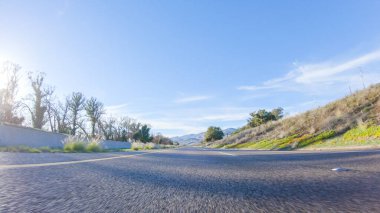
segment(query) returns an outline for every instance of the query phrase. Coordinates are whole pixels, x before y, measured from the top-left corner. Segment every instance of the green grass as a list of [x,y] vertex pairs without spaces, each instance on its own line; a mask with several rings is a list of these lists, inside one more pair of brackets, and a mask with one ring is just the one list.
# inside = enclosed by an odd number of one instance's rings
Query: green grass
[[364,126],[363,127],[359,127],[352,129],[348,131],[343,135],[343,139],[347,141],[352,141],[365,142],[363,141],[374,139],[374,140],[379,139],[380,139],[380,126],[372,126],[368,127]]
[[39,149],[25,146],[13,146],[9,147],[0,147],[0,151],[3,152],[15,152],[32,153],[40,153],[41,151]]
[[334,137],[336,135],[335,131],[326,131],[314,136],[301,141],[298,143],[297,148],[302,148],[310,145],[314,143],[321,142],[327,139]]
[[224,148],[250,149],[265,150],[290,150],[304,147],[317,142],[336,136],[334,131],[327,131],[319,134],[311,135],[306,135],[300,136],[296,134],[288,137],[278,139],[274,139],[255,141],[239,144],[232,144],[224,146]]
[[342,135],[331,139],[319,141],[320,142],[315,143],[308,147],[306,148],[330,148],[339,147],[362,146],[376,146],[380,145],[380,126],[371,126],[367,127],[365,126],[361,126],[363,127],[358,127],[350,130],[345,133]]
[[30,153],[48,153],[63,152],[63,150],[61,149],[56,148],[44,147],[35,148],[22,145],[20,146],[10,146],[0,147],[0,152],[13,152]]
[[8,146],[0,147],[0,152],[12,152],[35,153],[56,153],[60,152],[69,153],[85,153],[106,152],[126,152],[143,150],[162,149],[173,148],[178,147],[173,145],[161,145],[157,146],[157,145],[152,143],[142,144],[132,144],[132,149],[103,149],[97,141],[87,142],[81,141],[74,138],[70,138],[65,141],[63,148],[52,148],[47,146],[43,147],[35,148],[22,145],[23,146]]
[[249,149],[264,150],[289,150],[305,148],[327,148],[357,146],[365,146],[380,145],[380,126],[361,126],[352,129],[346,132],[342,135],[337,136],[336,132],[332,130],[323,132],[316,134],[306,134],[301,136],[299,135],[293,135],[285,138],[265,140],[253,141],[245,143],[237,144],[231,144],[223,146],[225,148]]

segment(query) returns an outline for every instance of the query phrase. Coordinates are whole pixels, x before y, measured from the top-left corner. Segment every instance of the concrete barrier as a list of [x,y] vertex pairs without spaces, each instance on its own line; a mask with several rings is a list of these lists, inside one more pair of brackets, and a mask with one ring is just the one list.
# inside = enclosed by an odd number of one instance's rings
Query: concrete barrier
[[31,147],[42,147],[46,146],[56,148],[63,148],[63,141],[68,135],[62,134],[49,132],[41,130],[31,128],[5,124],[0,124],[0,146],[18,146],[23,145]]
[[[54,148],[63,148],[64,140],[70,136],[63,134],[55,133],[37,129],[6,124],[0,124],[0,146],[25,146],[37,148],[46,146]],[[100,145],[105,149],[127,149],[131,148],[131,142],[126,142],[105,140],[100,142]]]
[[131,147],[131,143],[129,142],[114,141],[106,140],[105,140],[100,143],[104,150],[105,149],[130,149]]

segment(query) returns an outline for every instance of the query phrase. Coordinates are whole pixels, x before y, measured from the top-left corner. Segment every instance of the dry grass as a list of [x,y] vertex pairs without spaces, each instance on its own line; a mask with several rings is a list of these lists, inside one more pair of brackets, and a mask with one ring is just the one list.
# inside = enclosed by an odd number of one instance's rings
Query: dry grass
[[237,145],[247,143],[254,143],[266,140],[267,141],[282,139],[296,135],[300,137],[307,135],[318,135],[329,131],[333,131],[338,135],[343,134],[349,130],[361,126],[366,125],[375,126],[380,125],[380,84],[376,84],[364,90],[359,91],[354,94],[328,104],[326,106],[311,110],[304,113],[277,121],[268,123],[254,128],[249,128],[239,133],[213,143],[209,143],[208,146],[220,147]]

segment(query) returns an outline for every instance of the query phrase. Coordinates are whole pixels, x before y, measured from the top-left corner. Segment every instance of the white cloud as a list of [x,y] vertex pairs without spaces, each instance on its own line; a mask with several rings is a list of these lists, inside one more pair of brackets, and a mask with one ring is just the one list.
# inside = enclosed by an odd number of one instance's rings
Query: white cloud
[[272,89],[280,86],[276,85],[269,85],[257,86],[253,85],[251,86],[240,86],[239,85],[238,90],[244,90],[255,91],[257,90]]
[[112,110],[116,111],[127,107],[129,105],[126,103],[121,104],[109,106],[104,107],[107,109],[105,110],[111,110],[112,112]]
[[365,65],[376,61],[380,61],[380,51],[375,51],[356,58],[340,63],[330,63],[314,64],[306,65],[298,67],[297,71],[300,75],[295,78],[295,81],[299,83],[304,83],[304,84],[317,82],[324,81],[328,80],[329,77],[334,76],[340,73],[354,69],[356,69],[363,65]]
[[239,121],[247,119],[248,115],[248,113],[246,112],[242,113],[222,114],[208,115],[199,117],[194,120],[203,121]]
[[[358,85],[358,78],[361,78],[360,70],[362,66],[373,64],[380,61],[380,50],[374,51],[355,58],[339,62],[333,61],[327,61],[318,63],[298,65],[298,63],[293,63],[296,67],[295,69],[287,73],[284,77],[272,79],[264,82],[260,85],[242,86],[237,87],[238,90],[245,90],[249,91],[266,90],[293,91],[308,92],[311,90],[321,89],[321,85],[337,85],[341,83],[348,85]],[[366,79],[366,84],[377,83],[380,79],[380,73],[375,70],[366,70],[365,76],[372,76]]]
[[212,97],[206,96],[191,96],[189,97],[181,98],[174,101],[176,103],[187,103],[201,101],[210,99]]

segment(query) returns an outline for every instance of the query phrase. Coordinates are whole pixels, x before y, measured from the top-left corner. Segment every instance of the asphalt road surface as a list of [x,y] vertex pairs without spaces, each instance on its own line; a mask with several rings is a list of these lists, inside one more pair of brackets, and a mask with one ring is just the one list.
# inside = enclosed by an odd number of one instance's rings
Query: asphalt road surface
[[[380,151],[339,152],[291,152],[243,151],[191,148],[145,152],[81,154],[45,153],[40,154],[24,153],[0,153],[0,212],[154,212],[380,212]],[[331,171],[337,167],[346,168],[350,171]]]

